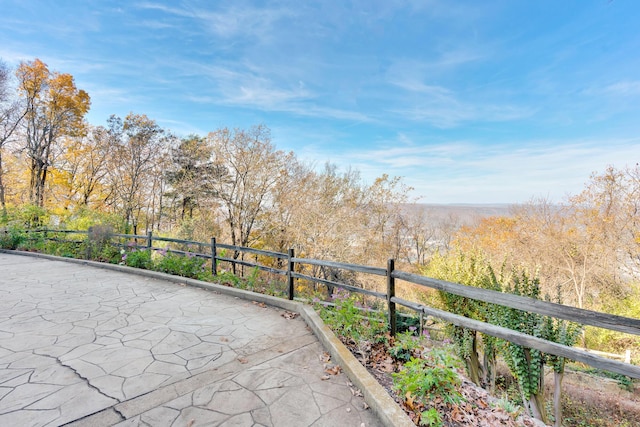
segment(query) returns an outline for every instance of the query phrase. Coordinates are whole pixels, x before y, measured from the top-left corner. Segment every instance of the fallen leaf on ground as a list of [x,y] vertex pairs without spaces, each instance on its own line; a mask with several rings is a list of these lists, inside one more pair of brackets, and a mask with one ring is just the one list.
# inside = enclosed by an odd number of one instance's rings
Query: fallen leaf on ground
[[222,342],[228,342],[229,340],[229,339],[225,337],[221,337],[220,340]]
[[405,396],[405,403],[412,411],[415,407],[414,406],[414,401],[412,396],[410,392],[407,392]]
[[340,374],[341,370],[341,367],[337,365],[333,367],[325,369],[325,372],[331,375],[336,375]]
[[267,307],[265,303],[263,302],[261,302],[253,301],[253,304],[258,306],[262,308],[266,308]]
[[360,397],[364,396],[363,395],[362,392],[358,389],[353,387],[350,387],[350,390],[353,396]]
[[450,415],[451,419],[454,421],[459,423],[460,422],[463,420],[463,415],[459,408],[456,406],[451,410]]
[[281,314],[281,316],[288,320],[295,319],[299,314],[300,313],[286,311],[285,312]]
[[248,362],[248,360],[246,358],[240,357],[237,359],[239,363],[243,364],[247,364]]

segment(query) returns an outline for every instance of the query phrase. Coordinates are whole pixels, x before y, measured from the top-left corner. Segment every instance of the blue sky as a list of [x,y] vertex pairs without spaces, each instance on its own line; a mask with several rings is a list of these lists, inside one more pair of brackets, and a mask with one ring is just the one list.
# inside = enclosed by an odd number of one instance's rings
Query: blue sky
[[0,57],[11,66],[40,57],[52,70],[74,74],[78,87],[88,91],[93,101],[88,121],[103,125],[111,114],[143,113],[179,135],[204,134],[222,127],[245,128],[261,123],[271,128],[273,144],[320,168],[327,162],[359,170],[367,183],[383,173],[401,177],[416,190],[412,193],[426,203],[516,203],[543,196],[555,201],[581,191],[590,174],[612,165],[622,168],[640,161],[640,3],[634,0],[496,1],[411,0],[237,1],[74,1],[0,0]]

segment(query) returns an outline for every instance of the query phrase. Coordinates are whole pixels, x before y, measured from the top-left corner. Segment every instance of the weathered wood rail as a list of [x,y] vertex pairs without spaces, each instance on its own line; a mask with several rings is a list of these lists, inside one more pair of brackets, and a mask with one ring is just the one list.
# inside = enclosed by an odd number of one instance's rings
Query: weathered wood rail
[[[299,279],[317,283],[386,300],[389,325],[392,334],[396,333],[396,309],[398,305],[422,314],[435,317],[449,323],[477,331],[550,354],[581,362],[596,368],[640,379],[640,366],[603,357],[582,349],[562,345],[506,328],[465,317],[397,297],[395,289],[404,282],[445,292],[476,300],[582,324],[640,336],[640,319],[630,318],[598,312],[496,291],[457,284],[396,270],[394,260],[389,260],[386,268],[295,257],[293,249],[283,253],[218,243],[214,237],[207,243],[155,236],[149,231],[146,235],[126,234],[112,234],[113,238],[129,240],[126,244],[120,240],[114,243],[122,247],[127,246],[155,251],[165,251],[177,254],[195,256],[211,260],[211,271],[215,276],[218,272],[218,263],[223,262],[250,267],[286,277],[288,298],[293,300],[295,296],[295,280]],[[323,267],[385,277],[387,282],[387,292],[383,293],[302,273],[300,267],[306,265]],[[44,239],[61,241],[60,235],[90,235],[90,231],[64,230],[31,230],[30,233],[41,233]],[[189,247],[198,247],[197,251],[154,246],[153,242],[173,243]],[[284,268],[276,268],[258,263],[257,256],[263,256],[280,260],[276,263]],[[256,255],[254,262],[238,258],[243,253]],[[226,251],[233,251],[233,257],[226,256]],[[83,241],[73,240],[79,244]]]

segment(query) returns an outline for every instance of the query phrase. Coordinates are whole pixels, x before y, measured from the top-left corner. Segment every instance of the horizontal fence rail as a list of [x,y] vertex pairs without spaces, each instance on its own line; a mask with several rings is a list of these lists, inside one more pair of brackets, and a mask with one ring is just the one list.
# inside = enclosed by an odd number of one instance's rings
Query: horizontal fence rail
[[[592,351],[566,346],[506,328],[479,321],[397,297],[395,289],[404,282],[433,289],[484,302],[582,324],[640,336],[640,319],[630,318],[583,309],[498,291],[473,287],[444,281],[396,270],[394,260],[389,260],[386,268],[367,266],[331,261],[295,257],[294,249],[284,253],[217,243],[215,237],[208,243],[155,236],[150,232],[144,235],[130,234],[110,234],[110,237],[129,240],[128,244],[117,243],[118,246],[157,251],[165,250],[174,254],[195,256],[212,260],[211,272],[217,274],[217,262],[228,262],[234,267],[238,265],[254,268],[287,277],[288,299],[294,299],[295,280],[299,279],[366,295],[386,301],[388,309],[388,320],[391,333],[396,333],[396,305],[400,305],[423,315],[431,316],[452,324],[487,334],[520,345],[554,355],[581,362],[594,367],[634,378],[640,378],[640,367],[635,365],[599,356]],[[302,273],[301,267],[305,265],[330,268],[386,277],[387,283],[387,292],[383,293]],[[43,233],[44,238],[53,240],[56,233],[70,235],[84,235],[90,238],[92,231],[64,230],[30,230],[29,234]],[[203,251],[207,248],[208,253],[152,246],[154,241],[180,244]],[[257,256],[269,257],[281,261],[283,269],[275,268],[258,263]],[[243,259],[244,254],[256,255],[255,263]],[[221,253],[220,249],[233,252],[231,257]]]
[[517,295],[505,293],[493,290],[473,287],[439,280],[409,273],[398,271],[393,271],[392,276],[405,281],[461,296],[485,302],[570,321],[636,335],[640,335],[640,319],[628,318],[564,305]]

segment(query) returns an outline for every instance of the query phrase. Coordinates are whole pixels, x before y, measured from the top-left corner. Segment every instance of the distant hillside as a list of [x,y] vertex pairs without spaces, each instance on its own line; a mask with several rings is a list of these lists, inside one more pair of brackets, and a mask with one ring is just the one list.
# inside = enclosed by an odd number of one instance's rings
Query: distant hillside
[[423,213],[426,217],[435,222],[442,223],[454,223],[459,226],[473,224],[479,219],[494,216],[510,216],[512,205],[504,204],[431,204],[418,203],[414,204],[403,204],[402,209],[409,214],[418,214]]

